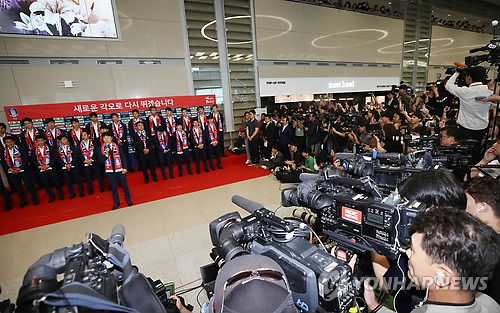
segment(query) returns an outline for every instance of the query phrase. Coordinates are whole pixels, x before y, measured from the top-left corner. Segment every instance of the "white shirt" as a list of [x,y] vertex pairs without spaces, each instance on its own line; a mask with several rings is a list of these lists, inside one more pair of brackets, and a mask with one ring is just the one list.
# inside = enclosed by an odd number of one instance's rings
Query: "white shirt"
[[4,138],[6,135],[5,133],[3,136],[0,136],[0,141],[3,147],[5,147]]
[[12,162],[14,161],[14,150],[9,148],[8,147],[9,152]]
[[80,140],[81,131],[81,128],[78,128],[78,130],[75,130],[75,134],[77,138],[80,142],[81,138]]
[[33,143],[34,139],[34,128],[30,129],[32,130],[27,130],[30,138],[32,141]]
[[467,87],[458,87],[455,83],[459,73],[454,73],[445,86],[448,91],[460,99],[460,107],[457,122],[459,125],[467,129],[474,130],[482,130],[488,128],[489,118],[489,111],[491,106],[491,102],[483,102],[475,100],[476,97],[489,97],[492,93],[487,86],[479,82],[474,83]]
[[95,125],[92,121],[91,124],[92,122],[92,127],[94,128],[94,132],[96,137],[100,137],[100,132],[98,128],[98,126],[99,122],[95,123]]

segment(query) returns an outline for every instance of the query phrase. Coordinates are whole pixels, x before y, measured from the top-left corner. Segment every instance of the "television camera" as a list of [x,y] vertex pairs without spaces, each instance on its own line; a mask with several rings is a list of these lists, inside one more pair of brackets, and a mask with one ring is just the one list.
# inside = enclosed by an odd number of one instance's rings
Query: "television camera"
[[[58,249],[41,257],[30,267],[25,275],[18,295],[16,312],[101,312],[105,311],[122,312],[178,312],[175,302],[169,299],[170,295],[166,287],[160,280],[154,281],[138,272],[138,268],[132,265],[128,252],[123,247],[125,236],[125,229],[123,225],[115,225],[109,239],[104,239],[93,233],[86,233],[86,242],[63,248]],[[58,281],[58,275],[62,275],[62,279]]]
[[355,253],[375,252],[394,260],[399,254],[407,249],[410,241],[409,226],[418,212],[425,209],[425,204],[417,201],[410,201],[401,198],[396,190],[386,196],[371,178],[365,177],[359,179],[335,176],[304,175],[300,176],[304,183],[283,190],[281,196],[283,207],[298,206],[304,206],[310,208],[317,216],[316,221],[318,229],[336,242],[335,255],[341,259],[348,260]]
[[345,312],[355,305],[355,296],[360,293],[360,283],[352,277],[351,269],[346,262],[331,255],[322,247],[311,244],[308,240],[310,236],[310,230],[306,224],[290,219],[282,219],[259,204],[239,196],[233,196],[231,201],[252,214],[243,218],[236,212],[226,214],[211,222],[209,228],[212,242],[220,257],[228,261],[244,254],[257,254],[269,257],[278,263],[283,269],[289,282],[293,298],[297,307],[306,312]]

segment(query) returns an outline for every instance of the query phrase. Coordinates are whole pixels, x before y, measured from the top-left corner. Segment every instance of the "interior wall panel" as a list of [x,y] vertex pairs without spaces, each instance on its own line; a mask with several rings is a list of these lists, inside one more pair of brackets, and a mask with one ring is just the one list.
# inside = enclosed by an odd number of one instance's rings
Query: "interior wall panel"
[[120,17],[134,19],[154,20],[167,21],[180,21],[180,9],[178,0],[141,0],[139,1],[135,0],[116,0],[118,11],[118,16]]
[[0,111],[3,111],[5,106],[16,105],[20,103],[19,93],[17,89],[16,84],[12,70],[10,66],[0,66],[0,107]]
[[[429,64],[434,65],[453,65],[454,62],[464,63],[466,56],[471,55],[469,51],[475,48],[482,47],[489,43],[492,38],[492,35],[453,29],[437,26],[433,26],[432,30],[431,51]],[[474,55],[478,55],[484,54],[487,52],[474,53]],[[487,62],[480,65],[487,66]]]
[[[13,69],[15,78],[21,97],[21,104],[25,105],[30,104],[39,104],[65,102],[98,100],[115,98],[115,95],[110,66],[79,66],[63,65],[61,66],[14,66]],[[76,86],[72,88],[65,88],[60,86],[64,80],[72,80]]]
[[259,77],[263,78],[294,77],[344,77],[352,76],[361,77],[365,76],[378,77],[392,77],[400,75],[400,68],[390,68],[368,67],[348,67],[326,66],[312,66],[291,65],[287,66],[281,65],[259,65]]
[[180,22],[156,21],[150,20],[130,19],[120,18],[120,22],[123,41],[106,41],[110,57],[157,57],[184,58],[184,45]]
[[153,97],[171,95],[181,96],[190,94],[188,88],[186,71],[183,65],[154,66],[148,65],[140,66],[112,66],[113,81],[115,85],[117,98]]
[[6,49],[6,55],[13,57],[86,57],[107,56],[106,41],[91,40],[52,39],[20,38],[8,37],[10,38],[4,38]]
[[401,58],[403,31],[403,20],[346,11],[299,3],[276,0],[255,0],[258,59],[263,60],[311,60],[356,62],[401,63]]
[[4,56],[7,55],[7,51],[4,40],[2,39],[4,38],[0,38],[0,56]]

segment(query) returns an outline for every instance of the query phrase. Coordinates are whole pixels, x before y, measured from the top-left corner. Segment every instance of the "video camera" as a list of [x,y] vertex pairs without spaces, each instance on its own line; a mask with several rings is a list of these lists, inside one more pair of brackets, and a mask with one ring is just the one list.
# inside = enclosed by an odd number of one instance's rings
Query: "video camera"
[[[172,290],[168,291],[160,280],[154,281],[138,272],[138,268],[132,265],[128,252],[123,247],[125,236],[125,228],[121,225],[114,225],[110,238],[106,240],[93,233],[86,233],[87,242],[60,249],[43,256],[30,267],[25,275],[18,295],[16,312],[101,312],[105,311],[126,312],[178,312],[176,305],[169,297]],[[59,282],[57,276],[64,275]]]
[[211,222],[209,227],[212,243],[216,248],[220,257],[228,261],[244,254],[255,254],[269,257],[278,263],[283,269],[289,282],[294,301],[301,310],[308,312],[343,312],[355,305],[355,296],[359,294],[360,283],[352,278],[351,268],[344,261],[332,256],[328,252],[314,245],[309,242],[309,228],[303,223],[293,220],[286,220],[279,218],[259,204],[239,196],[233,196],[231,201],[252,214],[243,218],[236,212],[226,214]]
[[319,229],[337,243],[334,254],[340,259],[348,260],[355,253],[375,252],[394,260],[399,254],[407,249],[410,241],[409,226],[418,212],[425,209],[425,204],[417,201],[409,201],[401,198],[396,190],[385,197],[371,179],[367,177],[360,179],[337,177],[326,178],[319,176],[314,180],[304,175],[304,183],[283,190],[281,195],[283,207],[298,206],[304,206],[310,208],[318,215],[316,219]]

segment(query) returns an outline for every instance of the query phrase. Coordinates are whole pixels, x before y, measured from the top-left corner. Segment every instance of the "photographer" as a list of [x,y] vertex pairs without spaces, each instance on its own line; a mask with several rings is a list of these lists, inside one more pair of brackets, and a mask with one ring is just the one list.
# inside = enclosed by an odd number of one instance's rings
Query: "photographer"
[[[446,89],[452,94],[458,97],[460,101],[459,112],[457,122],[461,132],[463,139],[476,139],[480,144],[487,132],[489,122],[488,117],[491,103],[478,100],[482,97],[490,97],[491,91],[482,82],[486,77],[486,69],[477,65],[466,70],[465,75],[465,80],[467,87],[460,87],[455,84],[460,73],[456,71],[446,84]],[[479,149],[474,149],[478,152],[473,154],[473,160],[478,161],[480,156]]]
[[[477,166],[488,165],[500,165],[498,158],[500,155],[500,140],[496,139],[498,140],[485,152],[483,157],[481,161],[476,164]],[[480,176],[484,176],[484,174],[480,172],[477,168],[472,168],[470,174],[471,177]],[[498,177],[499,173],[499,169],[486,169],[486,172],[490,175],[494,177]]]
[[285,164],[289,166],[293,169],[294,169],[303,164],[303,160],[302,153],[299,149],[298,145],[296,143],[292,142],[291,144],[290,142],[290,148],[289,150],[292,155],[291,159],[287,160],[285,160]]
[[399,95],[399,99],[401,104],[401,106],[404,110],[408,112],[412,112],[414,111],[414,107],[413,107],[411,98],[407,93],[407,89],[409,88],[405,85],[401,85],[400,87],[399,85],[399,92],[398,90]]
[[382,113],[380,120],[380,124],[382,127],[384,137],[383,144],[381,140],[378,136],[374,136],[376,143],[376,147],[378,151],[383,153],[387,152],[391,152],[402,153],[403,149],[401,142],[394,140],[394,137],[400,136],[399,130],[397,130],[392,122],[392,116],[390,111],[386,111]]
[[[467,199],[464,190],[453,174],[449,171],[437,170],[431,170],[415,174],[403,182],[399,189],[400,195],[410,201],[415,200],[425,203],[426,207],[441,208],[450,207],[465,210],[467,203]],[[408,260],[405,255],[401,255],[401,258],[396,262],[389,264],[387,259],[383,256],[372,253],[372,263],[375,274],[382,288],[394,296],[398,291],[397,287],[401,285],[404,277],[408,277]],[[421,292],[410,290],[401,290],[394,302],[399,312],[410,312],[414,307],[424,296]],[[385,281],[393,284],[385,286]]]
[[367,145],[369,149],[369,147],[373,138],[373,134],[371,133],[370,132],[370,126],[366,120],[362,119],[363,120],[359,120],[358,125],[358,134],[357,134],[352,131],[348,133],[348,137],[351,142],[358,145],[362,145],[367,151]]
[[[495,231],[464,211],[451,208],[445,210],[436,208],[432,208],[416,216],[413,222],[412,227],[411,248],[406,251],[409,261],[409,277],[414,284],[426,290],[426,295],[418,308],[411,311],[415,313],[420,312],[435,313],[452,312],[464,312],[491,313],[500,311],[500,306],[489,296],[476,292],[483,287],[483,279],[489,277],[492,273],[500,256],[500,238]],[[365,281],[365,300],[369,309],[374,310],[379,306],[372,287]],[[382,307],[378,312],[392,312],[389,309]]]
[[313,173],[317,173],[316,169],[315,168],[315,163],[314,159],[310,154],[310,150],[307,148],[302,151],[302,156],[304,159],[304,165],[299,166],[299,169],[301,169],[307,172]]
[[304,148],[306,145],[306,135],[304,125],[304,120],[302,116],[300,116],[297,118],[298,119],[293,121],[293,130],[294,140],[297,144],[299,148]]
[[458,146],[459,144],[458,140],[460,135],[460,130],[455,126],[450,126],[443,128],[440,132],[440,145],[443,146]]
[[[490,177],[476,177],[465,183],[464,187],[467,197],[467,212],[478,218],[484,223],[494,229],[497,234],[500,233],[500,181],[497,180]],[[500,303],[500,263],[498,263],[493,276],[488,283],[488,287],[485,293],[494,299],[498,303]]]

